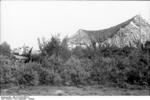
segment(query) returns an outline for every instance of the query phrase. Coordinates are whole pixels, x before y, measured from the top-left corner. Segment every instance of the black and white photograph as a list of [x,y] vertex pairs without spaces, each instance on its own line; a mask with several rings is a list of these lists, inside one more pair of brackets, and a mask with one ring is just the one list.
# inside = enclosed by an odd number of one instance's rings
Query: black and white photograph
[[[35,100],[29,96],[106,96],[150,96],[150,1],[118,1],[106,1],[98,0],[94,1],[90,0],[48,0],[0,0],[0,92],[1,100]],[[10,96],[22,96],[22,99],[10,99]]]

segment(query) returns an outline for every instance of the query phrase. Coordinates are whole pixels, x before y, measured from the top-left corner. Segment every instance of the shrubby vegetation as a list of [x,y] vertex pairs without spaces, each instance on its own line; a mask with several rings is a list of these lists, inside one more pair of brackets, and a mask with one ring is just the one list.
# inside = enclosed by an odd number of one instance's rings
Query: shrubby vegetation
[[[51,40],[41,42],[39,39],[39,47],[42,53],[37,57],[40,57],[41,61],[37,60],[28,62],[29,63],[14,62],[11,58],[6,55],[10,53],[10,51],[6,52],[1,52],[0,59],[0,77],[1,75],[0,84],[2,85],[12,83],[19,86],[24,85],[24,86],[35,85],[76,85],[74,86],[83,85],[88,85],[113,84],[111,85],[124,88],[128,88],[131,86],[135,86],[146,87],[150,85],[150,71],[149,73],[150,65],[150,50],[145,47],[140,46],[139,44],[138,48],[134,48],[126,47],[121,49],[114,47],[96,47],[98,48],[86,47],[88,48],[77,47],[72,50],[68,49],[67,42],[67,38],[61,41],[56,37],[52,37]],[[1,47],[0,50],[4,50]],[[6,46],[7,48],[10,46]]]
[[10,45],[6,42],[2,42],[4,43],[0,44],[0,55],[5,55],[9,56],[10,54],[10,50],[11,52]]

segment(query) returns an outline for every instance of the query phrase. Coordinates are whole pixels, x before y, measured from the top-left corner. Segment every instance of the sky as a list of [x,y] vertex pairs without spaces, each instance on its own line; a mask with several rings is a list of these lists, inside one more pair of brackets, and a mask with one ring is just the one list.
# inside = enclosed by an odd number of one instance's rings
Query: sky
[[150,22],[150,1],[44,1],[40,0],[42,1],[1,1],[1,42],[7,41],[6,42],[10,45],[12,49],[15,48],[25,45],[32,47],[34,47],[34,49],[38,49],[37,37],[38,38],[46,37],[44,38],[49,39],[53,35],[60,34],[61,38],[67,35],[70,36],[75,33],[80,29],[91,30],[98,30],[108,28],[112,26],[116,25],[129,19],[138,14],[139,14],[145,19],[149,22]]

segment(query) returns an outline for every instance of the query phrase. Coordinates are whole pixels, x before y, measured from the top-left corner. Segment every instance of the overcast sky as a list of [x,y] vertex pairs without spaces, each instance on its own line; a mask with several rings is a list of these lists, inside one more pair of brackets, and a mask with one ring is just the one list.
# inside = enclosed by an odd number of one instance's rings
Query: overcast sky
[[1,4],[1,27],[2,31],[1,36],[2,42],[4,41],[8,42],[11,46],[11,48],[15,48],[23,45],[24,44],[29,45],[27,46],[32,46],[36,49],[38,48],[37,41],[38,37],[42,38],[43,37],[47,38],[47,39],[51,37],[51,34],[56,34],[60,32],[61,36],[70,35],[74,33],[79,29],[94,30],[98,30],[111,27],[111,26],[116,25],[130,18],[131,18],[137,14],[141,14],[141,16],[145,19],[150,22],[150,2],[146,1],[142,2],[142,1],[108,1],[107,2],[101,1],[93,1],[95,2],[89,1],[75,1],[71,2],[67,1],[50,1],[42,1],[23,1],[22,2],[16,1],[2,1]]

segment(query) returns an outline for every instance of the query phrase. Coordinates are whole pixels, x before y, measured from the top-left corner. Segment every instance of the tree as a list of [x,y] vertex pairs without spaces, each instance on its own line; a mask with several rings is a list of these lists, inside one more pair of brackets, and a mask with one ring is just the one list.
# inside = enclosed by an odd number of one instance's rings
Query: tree
[[50,56],[55,55],[57,58],[59,56],[63,58],[64,60],[70,57],[71,54],[68,48],[68,43],[67,45],[68,40],[67,37],[65,38],[61,41],[59,37],[57,36],[54,37],[53,35],[49,41],[42,40],[44,41],[41,42],[39,38],[38,40],[39,48],[42,54],[42,56]]
[[5,55],[9,56],[11,51],[10,46],[7,42],[2,42],[4,43],[0,44],[0,55]]

